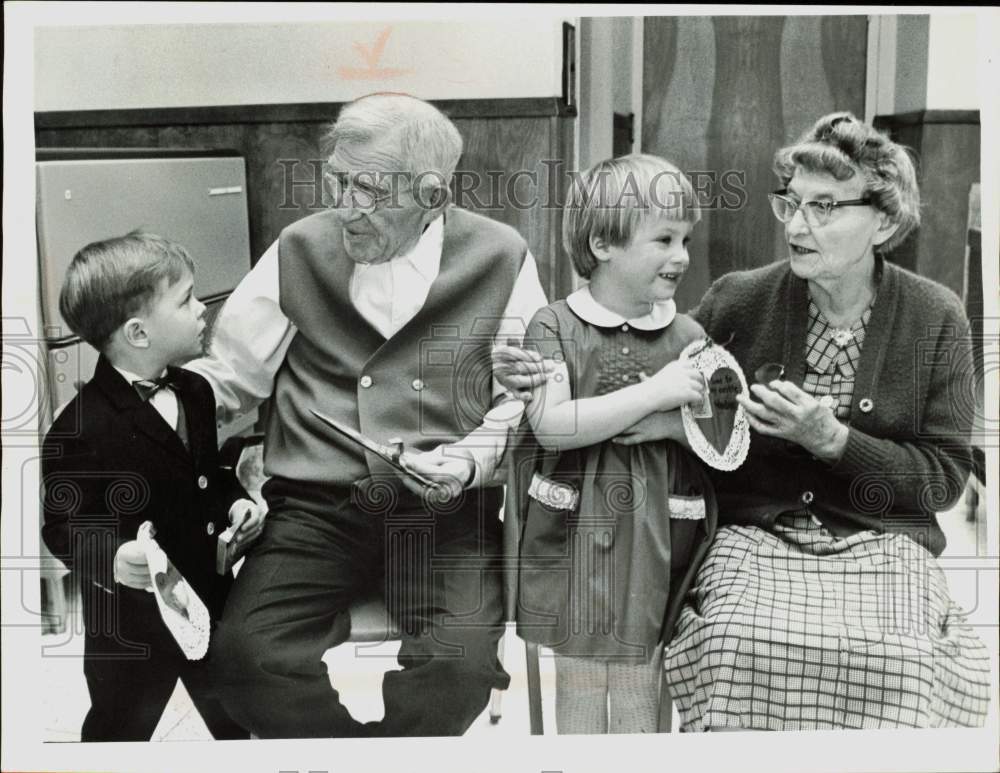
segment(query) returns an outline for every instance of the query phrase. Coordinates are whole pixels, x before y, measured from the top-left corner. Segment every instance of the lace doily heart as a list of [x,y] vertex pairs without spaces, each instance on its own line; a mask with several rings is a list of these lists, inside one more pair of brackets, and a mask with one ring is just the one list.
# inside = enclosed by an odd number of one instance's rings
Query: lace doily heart
[[694,416],[701,432],[720,455],[724,454],[731,440],[735,424],[736,415],[739,405],[736,400],[736,396],[741,390],[740,382],[734,370],[728,367],[718,367],[708,380],[708,415]]
[[210,635],[210,616],[206,606],[168,558],[153,536],[152,523],[147,521],[140,525],[136,539],[145,552],[151,580],[151,586],[163,621],[188,660],[199,660],[207,654]]
[[697,406],[682,406],[681,413],[686,436],[694,452],[709,465],[719,470],[734,470],[745,460],[749,447],[749,426],[744,410],[735,399],[737,395],[747,390],[746,378],[734,357],[723,347],[697,340],[688,345],[681,354],[695,364],[705,377],[708,388],[705,401]]

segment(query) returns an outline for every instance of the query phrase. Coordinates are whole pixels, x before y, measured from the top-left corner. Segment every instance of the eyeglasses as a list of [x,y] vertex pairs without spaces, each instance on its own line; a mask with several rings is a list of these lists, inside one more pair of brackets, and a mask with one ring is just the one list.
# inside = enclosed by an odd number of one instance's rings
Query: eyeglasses
[[[324,183],[331,200],[329,206],[334,208],[345,207],[349,204],[355,209],[369,213],[385,207],[390,201],[396,201],[395,195],[411,188],[398,185],[390,188],[377,185],[378,176],[374,174],[360,174],[352,180],[346,173],[324,172]],[[391,182],[394,175],[385,175]]]
[[787,223],[793,219],[796,211],[801,210],[806,223],[811,227],[822,227],[829,222],[837,208],[849,206],[866,206],[871,204],[871,198],[864,198],[836,201],[817,201],[799,202],[786,195],[788,191],[784,189],[768,194],[773,213],[780,222]]

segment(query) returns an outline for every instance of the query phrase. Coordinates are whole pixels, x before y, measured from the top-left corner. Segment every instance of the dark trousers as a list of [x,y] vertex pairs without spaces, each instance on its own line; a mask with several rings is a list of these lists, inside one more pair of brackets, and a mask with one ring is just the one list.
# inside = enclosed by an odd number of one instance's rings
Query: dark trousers
[[[239,573],[213,641],[213,658],[226,667],[221,686],[224,705],[234,718],[261,738],[461,735],[486,706],[492,688],[506,688],[510,680],[497,659],[497,644],[503,632],[499,521],[496,495],[468,491],[464,500],[439,509],[393,504],[393,499],[361,501],[348,490],[322,495],[287,481],[272,478],[264,492],[270,507],[263,535]],[[337,642],[334,621],[354,601],[381,592],[400,635],[399,670],[387,673],[383,681],[384,719],[379,723],[361,724],[346,711],[331,683],[321,656]]]
[[215,739],[246,739],[250,734],[234,722],[223,710],[216,687],[218,672],[210,657],[193,662],[186,658],[161,618],[155,599],[151,593],[114,584],[112,593],[85,579],[81,586],[82,618],[85,628],[84,651],[84,670],[91,702],[81,730],[81,741],[148,741],[152,736],[179,678]]
[[127,674],[112,678],[87,673],[87,683],[92,705],[84,720],[81,732],[81,742],[121,741],[149,741],[180,678],[200,715],[214,738],[220,740],[249,739],[249,733],[233,721],[223,708],[212,683],[213,673],[208,663],[196,661],[176,662],[171,667],[159,668],[154,664],[143,675],[137,674],[137,669],[129,668]]

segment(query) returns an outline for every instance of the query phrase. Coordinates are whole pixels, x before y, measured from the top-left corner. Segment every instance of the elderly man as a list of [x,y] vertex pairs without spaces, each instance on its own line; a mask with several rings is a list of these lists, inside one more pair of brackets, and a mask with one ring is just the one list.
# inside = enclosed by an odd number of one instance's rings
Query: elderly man
[[[218,319],[209,357],[191,365],[213,384],[222,417],[242,412],[271,396],[264,453],[269,513],[264,533],[239,574],[214,640],[213,660],[223,668],[224,702],[234,717],[261,738],[462,734],[485,706],[492,688],[505,688],[510,681],[497,659],[497,644],[503,630],[499,555],[501,491],[494,475],[504,438],[481,423],[501,390],[490,377],[490,351],[494,343],[518,335],[545,298],[524,240],[512,228],[450,205],[449,183],[463,147],[455,126],[432,105],[405,95],[370,95],[345,106],[328,134],[331,206],[286,228],[232,295]],[[383,686],[385,717],[381,722],[361,724],[342,706],[320,658],[332,643],[334,619],[356,600],[381,590],[403,636],[398,661],[403,670],[386,673]],[[399,437],[411,450],[405,464],[438,485],[428,490],[347,441],[316,417],[313,409],[380,441]]]

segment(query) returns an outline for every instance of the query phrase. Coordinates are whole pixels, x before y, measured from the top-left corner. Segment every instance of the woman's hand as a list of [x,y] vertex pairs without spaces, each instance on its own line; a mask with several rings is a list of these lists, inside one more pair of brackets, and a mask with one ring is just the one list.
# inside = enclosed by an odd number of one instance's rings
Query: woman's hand
[[496,346],[492,351],[493,374],[497,381],[515,397],[526,403],[531,401],[533,390],[545,384],[554,369],[554,364],[551,360],[543,359],[540,353],[514,346]]
[[670,411],[656,411],[643,418],[625,430],[611,441],[620,445],[636,445],[642,443],[667,439],[685,443],[687,442],[679,409]]
[[650,390],[650,397],[653,402],[652,407],[659,411],[670,411],[686,404],[702,402],[706,386],[704,377],[698,368],[688,360],[673,360],[654,375],[643,381]]
[[749,387],[760,402],[752,400],[744,393],[737,395],[737,399],[746,411],[748,420],[752,428],[761,434],[781,438],[797,444],[819,459],[832,463],[839,460],[846,446],[848,435],[847,427],[838,420],[833,411],[789,381],[777,380],[766,385],[754,384]]

